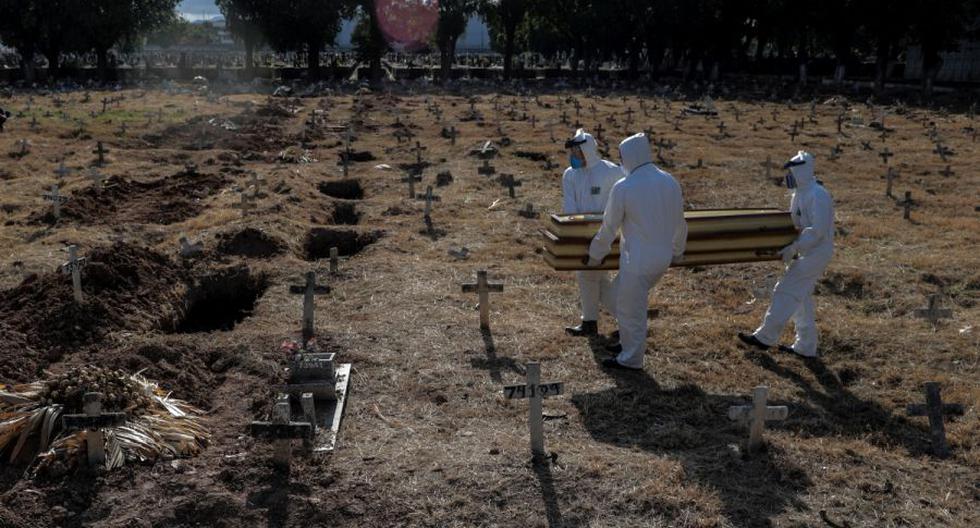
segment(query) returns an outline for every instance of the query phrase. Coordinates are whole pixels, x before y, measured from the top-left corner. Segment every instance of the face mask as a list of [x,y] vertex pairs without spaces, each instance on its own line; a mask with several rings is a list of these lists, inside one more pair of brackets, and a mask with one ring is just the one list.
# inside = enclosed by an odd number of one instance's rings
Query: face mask
[[579,169],[583,167],[584,165],[583,161],[579,158],[575,156],[571,155],[570,156],[570,164],[573,169]]
[[795,178],[791,171],[785,175],[785,181],[787,189],[794,189],[798,186]]

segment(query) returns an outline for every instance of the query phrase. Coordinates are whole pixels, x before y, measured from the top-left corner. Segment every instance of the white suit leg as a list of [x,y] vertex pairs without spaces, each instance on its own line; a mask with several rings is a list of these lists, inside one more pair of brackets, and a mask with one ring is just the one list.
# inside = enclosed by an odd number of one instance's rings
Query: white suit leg
[[611,316],[616,317],[617,295],[617,290],[618,280],[611,280],[608,273],[603,272],[601,281],[600,282],[600,300],[602,305]]
[[[602,287],[602,280],[605,273],[600,271],[594,271],[590,270],[577,272],[578,283],[580,292],[580,301],[583,321],[598,321],[599,304]],[[604,278],[608,281],[608,276]]]
[[799,307],[793,316],[793,320],[795,328],[796,338],[792,348],[799,354],[806,356],[815,357],[817,353],[818,338],[815,317],[815,312],[812,294],[807,294],[799,305]]
[[650,289],[658,282],[663,272],[652,274],[634,274],[621,271],[618,277],[617,300],[617,315],[620,331],[620,341],[623,348],[617,359],[621,365],[633,368],[642,368],[646,347],[646,341],[648,325],[647,315]]
[[[772,301],[761,326],[753,334],[762,342],[767,345],[776,345],[785,326],[801,308],[801,304],[810,297],[816,282],[826,265],[828,258],[815,258],[805,257],[792,262],[784,275],[774,288]],[[812,318],[812,299],[809,312]]]

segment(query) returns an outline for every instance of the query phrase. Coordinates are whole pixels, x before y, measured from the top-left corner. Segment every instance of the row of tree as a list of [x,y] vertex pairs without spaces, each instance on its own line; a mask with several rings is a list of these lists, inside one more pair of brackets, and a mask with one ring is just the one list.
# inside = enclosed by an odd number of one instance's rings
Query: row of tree
[[[633,77],[645,72],[680,71],[691,75],[696,69],[713,78],[725,72],[748,71],[765,62],[793,65],[792,71],[806,81],[807,65],[816,60],[835,62],[837,78],[843,79],[849,67],[873,61],[879,87],[883,86],[889,68],[909,45],[921,46],[925,82],[929,87],[942,65],[941,52],[956,49],[961,39],[978,30],[979,0],[825,0],[817,3],[797,0],[437,0],[438,20],[426,43],[441,54],[441,78],[449,80],[457,42],[473,15],[480,15],[489,27],[493,46],[504,56],[504,78],[512,76],[514,56],[527,51],[568,62],[574,72],[591,72],[608,59],[622,63]],[[305,52],[310,75],[319,76],[321,52],[333,43],[344,19],[358,19],[352,41],[376,80],[381,76],[381,60],[390,47],[378,19],[395,7],[401,13],[434,8],[433,0],[216,0],[232,33],[245,44],[248,69],[255,49],[264,43],[277,50]],[[95,51],[103,68],[109,49],[134,47],[140,35],[175,21],[175,0],[0,0],[0,41],[17,48],[27,68],[37,54],[45,56],[56,74],[61,55],[70,51]]]
[[177,0],[0,0],[0,42],[17,49],[26,78],[33,81],[35,58],[40,55],[47,59],[50,77],[57,77],[63,57],[70,53],[96,53],[99,68],[104,74],[108,69],[108,58],[110,49],[132,49],[139,45],[139,36],[175,20]]

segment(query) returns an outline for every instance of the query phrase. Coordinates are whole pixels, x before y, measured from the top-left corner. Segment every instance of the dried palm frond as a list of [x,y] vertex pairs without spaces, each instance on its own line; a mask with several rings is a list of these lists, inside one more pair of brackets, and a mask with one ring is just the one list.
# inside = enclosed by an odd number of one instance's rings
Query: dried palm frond
[[95,391],[103,394],[102,404],[105,412],[125,412],[128,418],[122,425],[104,429],[106,469],[119,468],[127,462],[149,462],[159,459],[196,456],[208,445],[211,435],[203,423],[203,411],[181,400],[173,398],[156,384],[141,375],[94,367],[81,367],[49,379],[21,385],[0,385],[0,455],[8,456],[11,463],[27,456],[28,446],[34,450],[29,459],[39,459],[38,468],[44,468],[56,462],[70,468],[76,467],[86,455],[86,431],[67,432],[62,427],[62,415],[82,412],[84,394]]

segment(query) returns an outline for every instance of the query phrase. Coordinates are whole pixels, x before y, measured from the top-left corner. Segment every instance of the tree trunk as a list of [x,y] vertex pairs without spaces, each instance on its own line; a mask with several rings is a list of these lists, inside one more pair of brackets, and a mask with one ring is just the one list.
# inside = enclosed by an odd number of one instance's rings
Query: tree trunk
[[244,41],[245,53],[245,72],[247,77],[254,77],[254,71],[255,67],[254,60],[254,51],[256,46],[254,38],[245,37]]
[[34,50],[18,50],[21,55],[21,67],[24,80],[28,83],[33,83],[36,79],[36,72],[34,62]]
[[308,56],[307,60],[308,68],[308,74],[309,80],[314,81],[319,80],[320,76],[320,53],[322,49],[322,42],[317,41],[308,43]]
[[447,37],[440,49],[441,59],[441,80],[444,85],[449,83],[452,79],[452,71],[455,58],[455,51],[457,38],[453,38]]
[[108,53],[108,48],[103,48],[96,48],[97,62],[97,70],[99,77],[102,82],[110,82],[109,74]]
[[505,28],[504,64],[503,77],[505,81],[510,80],[512,71],[512,65],[514,50],[514,44],[516,36],[516,25],[510,25]]
[[933,92],[934,83],[940,71],[943,64],[942,56],[931,46],[922,45],[922,73],[923,77],[922,90],[923,96],[927,99],[931,99]]
[[59,76],[59,70],[60,50],[56,49],[52,49],[48,48],[44,54],[48,62],[48,67],[47,76],[48,80],[56,80]]
[[875,90],[876,93],[880,94],[884,92],[885,82],[887,75],[888,64],[890,55],[890,43],[889,43],[883,39],[879,39],[878,48],[876,54],[876,67]]

